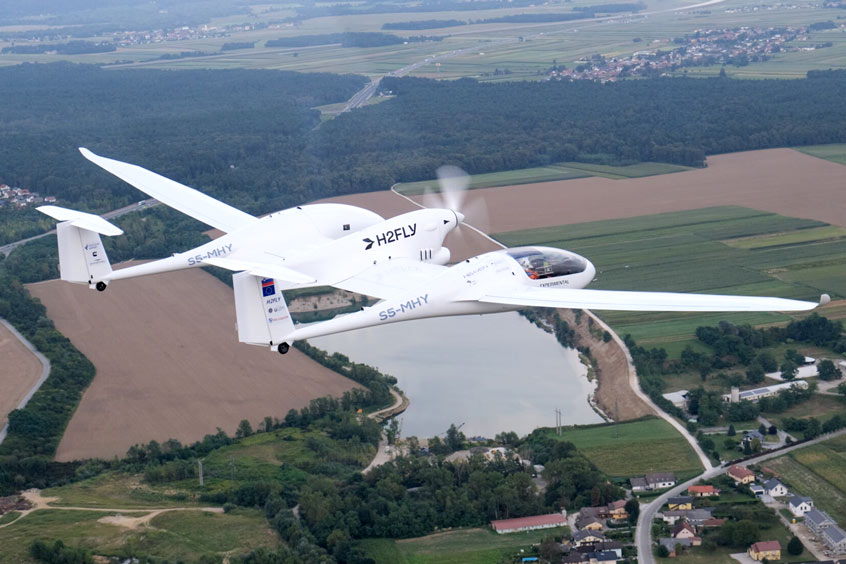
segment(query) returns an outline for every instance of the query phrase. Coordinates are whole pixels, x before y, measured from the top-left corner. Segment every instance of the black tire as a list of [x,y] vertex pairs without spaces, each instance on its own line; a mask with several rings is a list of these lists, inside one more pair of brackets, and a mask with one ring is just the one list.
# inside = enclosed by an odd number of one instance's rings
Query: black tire
[[107,286],[107,285],[104,281],[100,281],[96,283],[95,287],[97,290],[101,292],[106,290]]
[[277,351],[281,354],[285,354],[289,351],[289,347],[288,343],[282,342],[284,343],[279,344],[277,348]]

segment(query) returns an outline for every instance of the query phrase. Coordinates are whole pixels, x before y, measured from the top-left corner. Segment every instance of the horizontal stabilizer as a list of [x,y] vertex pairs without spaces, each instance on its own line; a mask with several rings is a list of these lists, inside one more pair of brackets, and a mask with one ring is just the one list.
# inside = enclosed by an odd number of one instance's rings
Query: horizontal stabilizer
[[279,265],[225,258],[209,258],[204,261],[204,263],[234,271],[243,271],[255,276],[266,278],[271,278],[293,284],[309,284],[317,281],[316,279],[292,269]]
[[814,309],[819,303],[780,298],[656,292],[614,291],[577,289],[532,288],[505,289],[483,296],[479,302],[535,307],[550,307],[580,309],[623,311],[666,311],[689,312],[769,311],[802,311]]
[[168,206],[211,226],[228,233],[236,230],[256,220],[255,217],[189,187],[138,166],[99,156],[84,148],[79,148],[85,158],[138,189]]
[[93,214],[87,213],[50,205],[45,205],[35,208],[39,211],[60,221],[66,221],[74,226],[108,236],[115,236],[123,234],[122,230],[101,217]]

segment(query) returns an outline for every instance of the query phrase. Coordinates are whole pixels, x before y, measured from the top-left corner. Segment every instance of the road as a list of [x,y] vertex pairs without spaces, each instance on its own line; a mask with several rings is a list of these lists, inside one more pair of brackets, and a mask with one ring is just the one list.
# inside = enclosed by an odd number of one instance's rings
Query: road
[[[23,409],[35,393],[49,376],[51,367],[50,361],[41,353],[19,332],[8,322],[4,319],[0,318],[0,324],[4,325],[26,348],[32,352],[42,365],[42,374],[38,380],[21,401],[18,405],[16,409]],[[0,445],[4,441],[8,433],[8,422],[0,431]]]
[[[147,209],[156,206],[161,203],[154,199],[146,199],[124,207],[104,213],[102,217],[106,219],[113,219],[132,212]],[[55,229],[47,232],[11,243],[5,245],[0,247],[0,254],[7,256],[17,247],[27,243],[55,233]]]
[[[655,564],[655,559],[653,555],[651,534],[652,530],[652,525],[655,515],[668,498],[679,495],[689,487],[701,480],[707,480],[728,472],[728,467],[722,467],[712,468],[692,479],[669,490],[645,506],[641,506],[641,510],[638,520],[635,540],[639,564]],[[842,429],[836,432],[774,452],[767,452],[738,464],[744,467],[751,464],[756,464],[777,457],[795,450],[846,434],[846,429]]]
[[[367,473],[374,468],[390,461],[394,458],[396,447],[389,447],[385,434],[383,433],[377,447],[377,451],[373,459],[367,467],[362,470],[363,475]],[[367,416],[377,421],[381,421],[384,419],[383,415],[389,413],[398,408],[405,402],[407,407],[408,400],[396,391],[392,389],[390,391],[395,400],[392,405],[386,408],[379,410]]]

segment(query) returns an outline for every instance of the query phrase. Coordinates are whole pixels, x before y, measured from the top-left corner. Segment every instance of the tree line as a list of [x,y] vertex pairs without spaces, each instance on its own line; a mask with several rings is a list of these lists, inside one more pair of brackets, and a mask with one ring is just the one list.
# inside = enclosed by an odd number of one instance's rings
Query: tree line
[[[5,126],[0,133],[0,181],[60,197],[60,204],[100,213],[137,199],[140,193],[81,159],[75,148],[84,144],[106,155],[140,164],[253,213],[266,213],[319,198],[388,188],[396,182],[429,179],[438,167],[448,162],[475,173],[531,167],[564,161],[622,164],[650,161],[702,166],[706,154],[774,147],[846,141],[846,106],[839,104],[839,93],[846,89],[846,71],[811,72],[802,80],[757,80],[661,78],[603,84],[586,81],[482,83],[469,79],[442,82],[413,78],[384,78],[381,87],[396,94],[392,99],[343,114],[320,125],[319,113],[312,107],[346,100],[366,83],[365,77],[242,70],[199,71],[110,70],[71,64],[27,65],[0,69],[0,97],[21,102],[0,107]],[[0,241],[19,235],[23,226],[2,224]]]

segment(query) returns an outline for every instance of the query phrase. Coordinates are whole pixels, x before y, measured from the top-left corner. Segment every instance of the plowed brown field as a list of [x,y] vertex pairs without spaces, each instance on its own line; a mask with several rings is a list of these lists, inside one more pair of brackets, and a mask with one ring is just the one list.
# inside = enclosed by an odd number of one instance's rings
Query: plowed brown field
[[8,414],[15,409],[30,389],[38,380],[42,373],[42,366],[36,357],[4,326],[0,324],[0,430],[6,425]]
[[241,419],[249,419],[255,429],[264,416],[283,417],[289,409],[302,407],[314,397],[341,394],[355,383],[317,364],[293,349],[285,355],[238,343],[232,289],[203,271],[192,270],[119,281],[100,294],[84,286],[52,281],[31,285],[28,290],[43,302],[56,325],[97,367],[96,378],[85,394],[59,446],[56,459],[63,461],[92,457],[123,456],[132,444],[175,438],[185,442],[198,440],[220,427],[232,435]]

